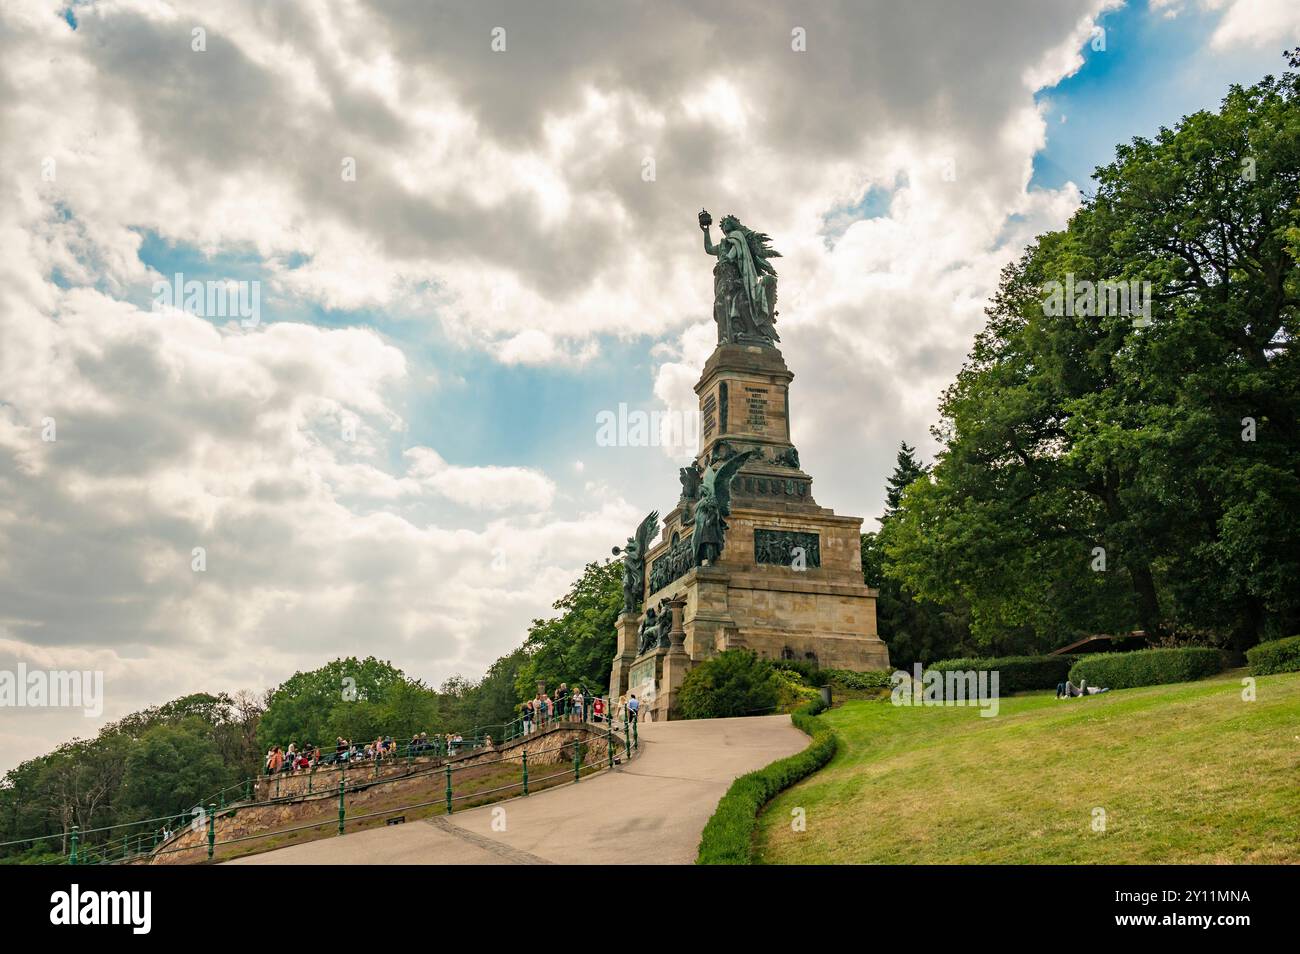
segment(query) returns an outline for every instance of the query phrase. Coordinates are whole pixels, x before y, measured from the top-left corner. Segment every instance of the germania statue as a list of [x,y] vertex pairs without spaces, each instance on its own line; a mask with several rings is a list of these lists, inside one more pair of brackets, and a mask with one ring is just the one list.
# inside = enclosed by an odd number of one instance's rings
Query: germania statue
[[723,235],[717,245],[713,244],[709,230],[713,219],[705,209],[699,215],[699,225],[704,235],[704,251],[717,259],[714,269],[714,316],[720,344],[747,342],[771,344],[780,340],[775,328],[776,312],[776,272],[768,259],[782,256],[770,247],[770,236],[745,228],[734,215],[724,216],[719,224]]

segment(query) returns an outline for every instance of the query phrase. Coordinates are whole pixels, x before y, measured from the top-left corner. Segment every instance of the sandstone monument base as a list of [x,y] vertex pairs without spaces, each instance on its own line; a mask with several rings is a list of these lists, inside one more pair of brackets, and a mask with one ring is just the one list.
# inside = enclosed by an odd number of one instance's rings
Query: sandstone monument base
[[[657,720],[675,717],[681,681],[689,667],[727,649],[749,649],[766,658],[804,660],[825,668],[876,670],[889,667],[888,650],[876,633],[875,591],[863,584],[860,551],[861,518],[838,515],[812,500],[812,478],[802,470],[789,433],[789,384],[793,377],[774,345],[723,343],[713,352],[696,387],[701,409],[701,451],[692,467],[682,469],[682,497],[664,519],[662,531],[644,555],[644,609],[655,608],[665,624],[657,636],[640,634],[645,612],[625,613],[618,620],[618,648],[611,672],[610,693],[617,700],[635,692],[646,717]],[[702,474],[710,467],[719,468],[740,454],[745,458],[727,484],[725,545],[706,566],[693,545]],[[671,638],[667,638],[665,613],[672,609]]]

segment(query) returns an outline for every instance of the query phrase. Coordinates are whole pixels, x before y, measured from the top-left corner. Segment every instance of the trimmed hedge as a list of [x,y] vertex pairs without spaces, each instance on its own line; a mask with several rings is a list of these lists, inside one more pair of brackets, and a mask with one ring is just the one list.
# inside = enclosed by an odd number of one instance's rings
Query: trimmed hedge
[[1069,671],[1071,682],[1086,679],[1090,685],[1118,689],[1191,681],[1221,672],[1223,665],[1219,649],[1201,647],[1183,647],[1139,650],[1130,652],[1091,654],[1080,658]]
[[838,688],[861,691],[872,690],[886,690],[891,688],[891,672],[884,670],[860,671],[833,669],[835,670],[823,670],[832,686]]
[[1075,658],[1068,656],[1008,656],[1010,657],[964,658],[939,661],[926,668],[942,672],[953,671],[999,671],[999,694],[1034,690],[1053,689],[1060,683],[1065,681]]
[[1300,671],[1300,635],[1262,643],[1246,651],[1246,657],[1253,675],[1265,675],[1279,673]]
[[831,728],[815,716],[825,708],[818,698],[792,713],[793,724],[812,737],[811,742],[803,751],[737,778],[720,800],[702,833],[696,863],[706,865],[753,863],[753,842],[759,811],[777,794],[827,764],[836,752],[837,740]]

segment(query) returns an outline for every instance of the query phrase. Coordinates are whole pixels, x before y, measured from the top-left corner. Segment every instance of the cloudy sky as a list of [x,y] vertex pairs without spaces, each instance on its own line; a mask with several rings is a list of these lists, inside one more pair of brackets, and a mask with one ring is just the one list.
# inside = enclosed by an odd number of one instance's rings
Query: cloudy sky
[[[636,3],[387,0],[7,2],[0,4],[0,668],[102,670],[106,708],[98,720],[65,710],[0,709],[0,771],[129,711],[192,691],[266,687],[341,654],[375,654],[436,685],[454,672],[476,677],[649,509],[671,507],[679,488],[671,449],[600,446],[595,419],[602,410],[694,408],[692,386],[713,343],[710,268],[694,218],[702,206],[770,233],[780,252],[780,329],[792,384],[793,436],[821,504],[873,521],[900,439],[928,452],[937,395],[959,367],[1000,269],[1037,233],[1062,226],[1115,144],[1217,102],[1227,86],[1282,69],[1281,49],[1300,43],[1300,6],[1289,0],[1014,0],[1002,2]],[[242,282],[259,293],[258,323],[159,304],[155,283],[178,274],[199,282]]]

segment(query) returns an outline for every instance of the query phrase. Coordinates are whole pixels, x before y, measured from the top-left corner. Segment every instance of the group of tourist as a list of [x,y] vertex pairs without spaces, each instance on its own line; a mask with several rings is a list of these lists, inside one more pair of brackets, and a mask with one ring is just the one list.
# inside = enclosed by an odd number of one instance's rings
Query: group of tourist
[[[422,732],[412,737],[409,747],[410,754],[416,756],[428,754],[432,755],[453,754],[465,744],[462,736],[458,733],[450,733],[430,739],[427,733]],[[487,743],[490,744],[490,736]]]
[[[437,756],[454,755],[468,744],[458,732],[430,738],[426,731],[412,735],[405,753],[399,753],[399,744],[390,736],[381,736],[363,745],[338,736],[333,753],[322,754],[321,747],[309,743],[301,747],[291,741],[285,749],[276,744],[266,753],[265,770],[268,775],[284,772],[309,771],[323,765],[384,760],[400,754],[414,756],[433,755]],[[603,722],[614,717],[605,698],[588,694],[582,686],[571,687],[562,682],[552,696],[544,690],[520,706],[521,733],[526,735],[557,722]],[[638,703],[633,695],[626,704],[626,718],[636,721]],[[492,748],[491,736],[486,736],[480,744]]]
[[[561,683],[553,697],[545,691],[541,691],[532,699],[520,704],[521,733],[526,735],[558,722],[597,722],[618,721],[619,715],[603,696],[588,694],[581,685],[570,689],[565,683]],[[618,709],[625,721],[635,722],[640,704],[633,693],[625,702],[618,702]]]
[[[308,744],[300,748],[292,741],[286,748],[276,745],[267,751],[265,762],[266,775],[284,772],[309,771],[323,765],[385,760],[399,755],[423,756],[428,755],[454,755],[467,745],[460,733],[449,733],[431,738],[426,731],[412,736],[405,752],[399,751],[401,747],[391,736],[379,736],[372,742],[363,745],[338,736],[333,753],[323,753],[319,746]],[[483,741],[488,746],[492,745],[490,736]]]
[[296,771],[311,768],[321,762],[321,751],[319,747],[308,744],[299,749],[294,741],[284,751],[277,744],[269,750],[266,756],[265,766],[267,774],[273,774],[284,771]]
[[570,689],[566,683],[561,683],[557,689],[554,697],[542,690],[531,700],[526,701],[520,705],[520,718],[523,734],[530,734],[549,724],[565,721],[571,722],[602,721],[605,715],[605,702],[599,697],[589,697],[581,685]]

